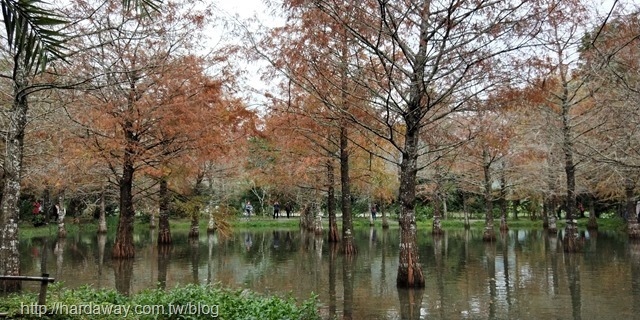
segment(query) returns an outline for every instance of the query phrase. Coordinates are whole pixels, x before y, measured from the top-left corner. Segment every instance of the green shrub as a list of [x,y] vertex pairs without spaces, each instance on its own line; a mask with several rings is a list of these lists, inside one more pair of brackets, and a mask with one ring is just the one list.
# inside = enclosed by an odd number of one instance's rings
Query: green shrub
[[[66,289],[59,283],[51,286],[47,299],[47,314],[40,315],[45,319],[122,319],[124,314],[116,314],[118,310],[127,310],[128,317],[135,319],[203,319],[207,318],[232,319],[319,319],[317,296],[313,296],[300,304],[292,297],[265,296],[246,290],[231,290],[218,285],[212,286],[190,284],[170,290],[150,289],[131,296],[125,296],[112,289],[97,289],[86,286],[75,289]],[[38,298],[36,293],[11,294],[0,302],[0,312],[8,313],[9,317],[35,318],[40,316],[37,312],[44,310],[34,305]],[[87,310],[100,311],[93,314],[86,314]],[[58,312],[54,315],[52,310],[57,307]],[[80,308],[84,308],[82,314],[77,314]],[[31,305],[35,309],[28,309]],[[111,310],[110,314],[105,310]]]
[[429,220],[427,219],[432,219],[434,215],[434,210],[432,206],[431,205],[423,204],[418,204],[415,209],[416,213],[416,216],[417,220],[424,221]]

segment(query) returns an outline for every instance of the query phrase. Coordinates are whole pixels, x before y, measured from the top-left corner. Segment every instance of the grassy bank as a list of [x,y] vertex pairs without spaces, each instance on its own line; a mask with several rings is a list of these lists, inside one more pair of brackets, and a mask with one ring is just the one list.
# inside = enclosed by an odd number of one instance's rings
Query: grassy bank
[[[241,217],[233,217],[229,222],[233,229],[272,229],[276,228],[287,229],[294,229],[299,227],[299,217],[273,219],[272,217],[254,216],[249,219]],[[53,236],[57,234],[57,224],[49,224],[38,228],[28,223],[22,223],[20,227],[20,237],[25,238]],[[626,232],[626,222],[617,216],[609,218],[597,219],[599,230],[617,231]],[[508,220],[508,227],[514,229],[543,229],[543,221],[523,218],[516,220]],[[78,224],[69,223],[65,224],[69,236],[75,235],[82,227],[83,232],[97,232],[97,221]],[[170,221],[171,231],[181,232],[190,230],[191,221],[187,219],[174,219]],[[443,229],[460,229],[464,228],[463,220],[457,219],[441,220]],[[355,228],[368,228],[370,224],[369,218],[354,217],[353,222]],[[432,228],[433,220],[429,219],[416,221],[418,228],[422,230],[428,230]],[[109,217],[107,221],[109,234],[114,234],[117,226],[117,217]],[[484,220],[470,220],[471,229],[484,229]],[[134,229],[138,230],[150,228],[147,222],[137,221]],[[588,219],[578,219],[578,227],[586,230]],[[202,218],[200,225],[201,232],[207,232],[207,220]],[[389,223],[390,228],[398,228],[398,220],[390,218]],[[558,230],[565,227],[565,220],[561,219],[557,221]],[[325,216],[323,220],[324,229],[328,228],[328,220]],[[375,222],[375,226],[381,226],[382,221],[379,217]],[[500,219],[494,220],[495,228],[499,228]],[[341,218],[337,217],[338,225],[341,228]]]
[[121,319],[125,317],[132,319],[299,319],[320,319],[317,298],[313,293],[308,300],[299,302],[289,297],[263,296],[247,290],[232,290],[218,286],[188,285],[170,290],[151,289],[129,296],[123,295],[114,290],[85,287],[74,289],[64,289],[60,284],[54,284],[47,296],[47,302],[45,306],[34,305],[38,298],[36,293],[28,293],[16,294],[5,297],[0,301],[0,313],[6,313],[9,318],[78,319]]

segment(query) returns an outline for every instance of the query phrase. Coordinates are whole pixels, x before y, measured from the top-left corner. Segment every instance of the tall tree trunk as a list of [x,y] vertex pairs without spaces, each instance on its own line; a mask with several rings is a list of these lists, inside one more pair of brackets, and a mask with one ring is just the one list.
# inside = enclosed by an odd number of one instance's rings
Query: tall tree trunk
[[349,167],[349,158],[347,129],[344,123],[340,129],[340,161],[341,183],[341,189],[342,193],[341,198],[342,218],[343,222],[342,227],[342,253],[346,255],[352,255],[357,253],[356,247],[354,242],[351,201]]
[[507,219],[507,211],[506,188],[506,183],[504,173],[504,165],[503,167],[503,171],[501,175],[501,181],[500,179],[501,184],[500,193],[500,207],[501,213],[500,230],[502,231],[506,231],[510,228],[508,228]]
[[133,241],[134,213],[133,200],[133,193],[132,193],[134,173],[134,155],[136,151],[134,147],[135,137],[133,131],[133,123],[127,121],[124,126],[125,137],[127,144],[123,157],[123,168],[122,175],[119,182],[120,194],[120,214],[116,233],[116,237],[112,253],[112,258],[133,258],[135,254],[135,249]]
[[[428,32],[430,22],[423,18],[420,23],[419,48],[415,55],[414,71],[410,77],[409,100],[402,116],[405,124],[404,145],[400,167],[400,181],[399,194],[400,210],[399,214],[400,234],[400,247],[397,283],[397,287],[425,287],[425,279],[419,259],[419,252],[417,242],[417,232],[415,208],[416,194],[417,160],[418,162],[421,120],[431,106],[424,101],[430,101],[425,84],[425,70],[427,62]],[[430,4],[422,3],[424,14],[428,13]]]
[[547,230],[549,227],[549,212],[553,210],[550,210],[550,200],[548,196],[544,196],[543,201],[543,210],[542,214],[543,218],[543,229]]
[[214,211],[217,211],[217,208],[209,204],[207,212],[208,212],[209,218],[207,226],[207,233],[210,234],[214,233],[217,227],[214,215]]
[[439,177],[435,180],[439,181],[437,183],[436,189],[434,193],[434,199],[433,203],[434,207],[434,214],[432,228],[432,235],[441,235],[443,232],[441,224],[441,203],[440,188]]
[[382,228],[384,229],[388,229],[389,227],[389,223],[387,215],[387,209],[388,207],[385,202],[384,206],[381,202],[380,209],[380,213],[382,217]]
[[628,178],[625,179],[625,188],[626,208],[625,208],[628,221],[628,232],[629,238],[636,239],[640,238],[640,225],[637,218],[636,213],[636,203],[634,195],[635,184],[633,180],[627,176]]
[[569,111],[570,107],[567,102],[568,92],[566,81],[564,87],[562,111],[563,130],[563,148],[565,159],[566,187],[567,187],[566,210],[566,222],[565,233],[563,241],[565,252],[576,252],[580,251],[582,247],[575,217],[576,200],[575,185],[575,166],[573,158],[573,142],[571,136],[571,131],[569,121]]
[[595,203],[595,197],[591,196],[589,196],[589,206],[588,210],[589,214],[589,218],[587,226],[587,229],[591,231],[597,231],[598,229],[597,216],[595,212],[595,206],[594,201]]
[[[199,202],[194,208],[191,214],[191,225],[189,234],[189,238],[199,238],[199,221],[201,213],[201,205]],[[198,176],[194,189],[194,195],[198,197],[202,195],[204,190],[202,182],[204,178],[204,174],[200,173]]]
[[66,216],[67,211],[66,207],[64,203],[65,201],[64,196],[64,192],[65,191],[61,192],[58,198],[58,203],[56,206],[58,214],[58,238],[65,238],[67,234],[67,233],[64,220]]
[[315,205],[315,208],[313,212],[314,213],[313,230],[313,231],[316,236],[316,239],[321,241],[323,237],[317,237],[323,234],[322,217],[322,210],[320,205],[320,201],[314,201]]
[[[0,234],[0,274],[7,275],[20,275],[20,257],[18,249],[19,237],[19,228],[17,223],[19,218],[19,201],[21,193],[21,182],[22,162],[24,150],[24,135],[27,122],[28,105],[26,96],[23,90],[27,85],[27,81],[16,81],[14,88],[14,101],[8,113],[10,122],[5,134],[5,152],[3,164],[3,185],[1,202],[0,223],[2,230]],[[15,291],[21,288],[20,281],[13,282],[5,281],[4,290],[9,291]]]
[[198,238],[199,236],[199,214],[195,213],[191,215],[191,221],[190,230],[188,236],[190,238]]
[[551,196],[549,204],[548,221],[549,226],[548,227],[548,232],[551,234],[557,234],[558,230],[557,229],[557,222],[556,213],[557,201],[556,196]]
[[160,181],[159,192],[159,221],[158,244],[168,244],[172,243],[172,239],[171,234],[169,220],[169,198],[168,187],[167,183],[166,178],[162,177]]
[[483,234],[483,241],[494,241],[496,238],[494,226],[493,209],[492,184],[491,186],[492,181],[491,180],[490,161],[488,161],[489,155],[487,150],[483,148],[483,155],[484,163],[483,167],[484,177],[484,194],[486,210],[485,215],[485,226]]
[[336,210],[335,185],[335,176],[334,172],[333,159],[329,158],[327,161],[327,206],[329,219],[329,223],[328,242],[334,243],[339,242],[339,238],[336,215]]
[[104,185],[101,190],[100,199],[99,220],[98,231],[97,229],[98,234],[102,234],[107,233],[106,214],[105,192]]
[[468,202],[468,197],[466,193],[464,192],[462,193],[463,203],[464,225],[464,227],[466,230],[470,229],[469,213]]
[[547,169],[548,167],[547,178],[548,189],[547,197],[546,201],[548,206],[547,210],[548,228],[548,232],[551,234],[557,234],[558,230],[557,229],[556,208],[558,204],[557,201],[557,197],[555,194],[555,187],[554,176],[551,169],[552,167],[550,162],[548,159]]
[[399,215],[400,233],[400,246],[397,282],[397,287],[424,287],[425,283],[425,279],[419,259],[419,253],[417,243],[417,231],[415,211],[417,166],[419,131],[418,121],[412,121],[408,120],[405,136],[405,146],[400,167],[400,182],[399,193],[400,211]]
[[[343,219],[342,230],[342,253],[346,255],[353,255],[357,253],[353,234],[351,197],[349,167],[348,132],[348,120],[349,114],[348,85],[349,81],[348,76],[348,61],[350,53],[348,48],[349,38],[349,32],[344,27],[342,37],[341,56],[342,66],[340,72],[340,87],[341,91],[340,106],[341,116],[339,120],[339,141],[340,163],[341,201],[342,221]],[[349,11],[344,13],[348,15]]]
[[442,206],[442,216],[444,220],[447,220],[448,218],[448,208],[447,203],[448,195],[446,191],[447,190],[442,190],[442,200],[441,198]]
[[147,208],[146,213],[149,217],[149,229],[152,230],[156,229],[157,228],[156,217],[156,212],[155,207],[154,209],[153,206],[151,208]]

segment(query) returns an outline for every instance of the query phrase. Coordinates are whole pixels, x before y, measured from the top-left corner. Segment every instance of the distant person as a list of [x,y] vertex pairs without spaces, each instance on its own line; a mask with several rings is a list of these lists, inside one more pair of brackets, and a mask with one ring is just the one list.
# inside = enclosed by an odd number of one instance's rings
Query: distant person
[[39,215],[41,213],[42,209],[42,207],[39,201],[37,199],[33,204],[33,209],[32,211],[33,215]]
[[290,202],[287,202],[286,206],[285,204],[285,210],[287,218],[289,218],[292,211],[292,207]]
[[244,207],[245,216],[250,217],[253,210],[253,207],[250,202],[251,201],[247,201]]
[[274,219],[279,218],[280,206],[279,202],[277,201],[276,201],[273,206],[273,217]]
[[374,203],[371,207],[371,214],[372,220],[376,221],[377,209],[377,205],[375,204]]
[[45,224],[46,222],[46,218],[42,213],[42,206],[38,200],[37,200],[33,203],[33,207],[32,211],[33,215],[34,226],[40,226]]

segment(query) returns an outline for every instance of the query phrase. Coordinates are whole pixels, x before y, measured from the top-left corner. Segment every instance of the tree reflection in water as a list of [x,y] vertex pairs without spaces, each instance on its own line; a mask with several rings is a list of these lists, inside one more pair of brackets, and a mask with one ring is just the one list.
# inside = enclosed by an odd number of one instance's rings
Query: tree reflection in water
[[112,259],[112,266],[114,271],[115,283],[116,290],[120,293],[124,295],[129,295],[131,292],[131,283],[133,275],[133,271],[134,259]]
[[171,255],[172,245],[170,244],[164,244],[158,243],[157,252],[157,267],[158,272],[157,285],[159,289],[166,289],[167,280],[167,276],[168,266],[171,259]]
[[[307,299],[312,292],[318,295],[324,314],[331,318],[388,319],[428,317],[432,319],[467,318],[553,318],[581,318],[584,314],[596,318],[606,318],[613,314],[633,318],[640,309],[640,244],[630,242],[626,235],[610,232],[588,233],[583,253],[564,254],[560,234],[549,234],[541,230],[509,230],[498,242],[484,244],[480,230],[454,230],[437,237],[419,237],[423,271],[427,276],[426,288],[419,290],[399,290],[396,285],[396,271],[398,267],[399,235],[397,227],[385,230],[378,226],[372,229],[368,226],[353,233],[359,253],[348,260],[338,253],[340,244],[325,244],[326,239],[294,229],[280,230],[238,231],[218,240],[215,234],[202,234],[200,240],[189,242],[187,234],[175,233],[173,246],[158,246],[148,229],[136,233],[136,259],[115,260],[104,254],[114,235],[98,236],[89,232],[65,239],[58,239],[52,233],[48,249],[41,239],[32,238],[21,242],[22,274],[36,275],[45,270],[69,288],[91,285],[100,288],[112,288],[126,294],[138,292],[148,288],[169,288],[190,283],[217,283],[234,288],[246,288],[262,293]],[[207,259],[202,259],[200,250],[208,249]],[[34,255],[35,251],[45,255],[48,251],[49,257]]]

